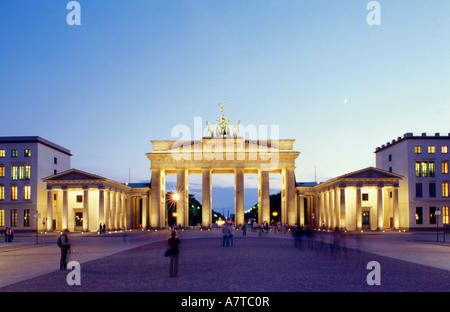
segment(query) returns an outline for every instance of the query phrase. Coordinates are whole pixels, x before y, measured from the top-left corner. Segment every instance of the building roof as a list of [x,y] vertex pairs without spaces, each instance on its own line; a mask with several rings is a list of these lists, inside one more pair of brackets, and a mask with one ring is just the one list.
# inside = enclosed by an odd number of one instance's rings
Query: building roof
[[0,137],[0,143],[40,143],[54,149],[59,151],[70,156],[72,156],[71,151],[63,147],[45,139],[41,137],[37,136],[15,136],[13,137]]
[[90,173],[85,172],[77,169],[70,169],[66,171],[41,179],[49,185],[56,185],[79,184],[106,185],[126,190],[130,190],[130,186]]
[[386,143],[381,146],[376,148],[376,149],[374,153],[382,152],[381,151],[391,147],[401,142],[405,141],[409,139],[445,139],[450,140],[450,133],[447,134],[449,135],[441,135],[440,133],[436,133],[433,135],[427,135],[427,133],[423,133],[420,135],[415,135],[412,133],[405,133],[403,136]]

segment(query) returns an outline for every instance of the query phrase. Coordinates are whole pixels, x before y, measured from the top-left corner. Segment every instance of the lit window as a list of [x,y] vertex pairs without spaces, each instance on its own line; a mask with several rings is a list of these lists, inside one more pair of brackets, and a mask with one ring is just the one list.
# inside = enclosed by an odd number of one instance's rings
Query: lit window
[[11,180],[16,181],[18,178],[18,167],[16,166],[12,166],[11,169]]
[[415,146],[415,154],[421,154],[421,146]]
[[10,220],[11,227],[16,227],[17,225],[17,209],[11,209],[10,214],[11,219]]
[[436,207],[430,207],[429,210],[430,208],[429,220],[429,224],[436,224]]
[[443,224],[449,224],[449,207],[447,206],[445,207],[443,207],[442,210],[443,220]]
[[416,207],[416,216],[415,214],[416,220],[416,224],[423,224],[423,214],[422,207]]
[[441,149],[442,154],[447,154],[448,152],[448,146],[442,146]]
[[24,156],[27,157],[31,157],[31,149],[25,149],[24,152]]
[[5,150],[0,150],[0,158],[4,158],[5,156]]
[[0,227],[4,227],[5,225],[4,219],[5,217],[5,210],[1,209],[3,210],[0,210]]
[[449,197],[449,183],[447,182],[443,182],[442,185],[442,197]]
[[17,200],[18,198],[18,187],[16,186],[11,186],[11,200]]
[[5,177],[5,169],[4,165],[0,165],[0,177]]
[[423,177],[427,177],[428,175],[428,171],[427,162],[423,162],[421,163],[422,169],[422,175]]
[[24,209],[24,221],[23,226],[25,227],[29,227],[30,225],[30,221],[31,217],[30,216],[30,209]]
[[5,199],[5,187],[1,185],[0,186],[0,201],[6,200]]
[[24,168],[23,166],[19,166],[18,169],[18,179],[20,180],[24,180]]
[[429,175],[430,177],[434,177],[435,175],[435,166],[433,161],[430,161],[428,164]]
[[447,161],[443,161],[445,162],[442,162],[442,173],[444,174],[448,174],[449,172],[448,162]]
[[29,185],[25,185],[24,188],[24,200],[31,200],[31,186]]
[[415,165],[416,177],[421,177],[421,166],[420,162],[416,162]]
[[435,146],[428,146],[428,153],[430,154],[434,154],[435,152]]
[[26,165],[25,168],[25,180],[30,180],[31,178],[31,167],[30,165]]
[[16,149],[12,149],[11,152],[11,157],[18,157],[18,150]]

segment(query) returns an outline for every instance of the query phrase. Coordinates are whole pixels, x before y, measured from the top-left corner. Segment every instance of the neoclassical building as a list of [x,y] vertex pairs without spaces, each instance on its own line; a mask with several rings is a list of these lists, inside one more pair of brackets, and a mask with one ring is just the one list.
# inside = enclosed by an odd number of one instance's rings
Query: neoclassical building
[[365,229],[372,230],[382,230],[386,228],[399,229],[399,182],[402,176],[376,168],[371,167],[340,176],[319,184],[306,184],[300,183],[296,186],[298,209],[298,224],[331,229],[338,228],[352,231]]
[[48,231],[66,229],[73,231],[98,231],[100,224],[105,224],[108,230],[140,227],[141,221],[147,215],[150,188],[150,184],[122,184],[94,174],[88,173],[75,169],[71,169],[42,179],[47,184],[47,208],[44,216],[48,220],[46,230]]

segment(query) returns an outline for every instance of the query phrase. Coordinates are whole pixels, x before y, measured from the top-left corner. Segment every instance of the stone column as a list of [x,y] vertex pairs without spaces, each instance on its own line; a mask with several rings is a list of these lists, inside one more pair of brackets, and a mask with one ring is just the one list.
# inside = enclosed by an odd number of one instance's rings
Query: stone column
[[89,231],[89,191],[88,187],[83,187],[84,192],[83,199],[83,227],[83,231]]
[[339,206],[340,228],[342,229],[346,229],[346,205],[345,188],[340,188],[340,202]]
[[211,170],[209,169],[203,169],[202,172],[202,227],[205,228],[211,228],[212,218],[211,194],[212,183],[211,185]]
[[105,219],[104,221],[105,225],[105,229],[111,230],[111,194],[109,189],[105,190]]
[[284,219],[287,224],[291,227],[295,225],[297,218],[297,211],[295,205],[295,177],[294,168],[287,168],[286,171],[286,197],[287,211],[287,215],[285,219]]
[[68,229],[68,191],[66,187],[63,187],[62,201],[62,229]]
[[53,195],[51,187],[49,188],[51,189],[47,189],[47,231],[52,231],[53,229]]
[[132,212],[131,205],[132,199],[131,201],[131,196],[129,193],[126,198],[126,225],[127,229],[133,228],[132,227]]
[[259,173],[259,190],[260,194],[259,205],[258,217],[259,221],[257,222],[261,225],[264,222],[270,222],[270,201],[269,178],[269,171],[260,170]]
[[356,188],[356,199],[355,197],[356,205],[356,228],[360,230],[361,228],[362,230],[362,206],[361,188],[362,187],[358,186]]
[[244,223],[244,173],[243,169],[236,169],[235,172],[235,216],[236,226],[243,225]]
[[[148,205],[148,198],[147,196],[143,196],[142,199],[142,209],[141,207],[142,215],[142,227],[143,229],[147,229],[149,224],[148,221],[148,210],[149,212]],[[152,224],[152,220],[150,218],[150,227],[152,228],[156,228],[160,227],[155,223],[156,224]],[[140,200],[138,198],[138,206]]]
[[298,195],[299,207],[299,226],[304,226],[305,224],[305,213],[304,215],[305,207],[304,205],[305,197],[301,195]]
[[335,189],[334,190],[334,211],[335,227],[339,229],[341,228],[340,223],[340,204],[339,189],[337,188]]
[[396,186],[393,191],[393,223],[394,229],[398,229],[400,228],[399,221],[399,202],[398,187]]
[[111,229],[117,229],[116,226],[116,206],[117,196],[115,191],[111,191],[111,223],[110,225]]
[[383,230],[384,228],[384,218],[383,199],[383,189],[381,186],[377,186],[377,229],[379,230]]
[[184,169],[180,169],[182,170],[177,170],[177,193],[179,197],[179,198],[176,202],[176,211],[177,215],[176,220],[176,225],[181,225],[182,229],[186,227],[186,222],[185,218],[186,214],[185,212],[188,208],[189,202],[186,202],[185,198],[186,186],[186,174]]
[[105,194],[104,189],[99,189],[99,205],[98,203],[99,209],[98,213],[99,219],[99,223],[101,224],[105,223]]
[[[162,225],[160,225],[161,195],[161,170],[157,169],[152,169],[151,186],[151,202],[149,218],[150,218],[150,228],[158,228]],[[142,226],[145,230],[148,226],[147,221],[147,212],[143,204],[142,211]]]

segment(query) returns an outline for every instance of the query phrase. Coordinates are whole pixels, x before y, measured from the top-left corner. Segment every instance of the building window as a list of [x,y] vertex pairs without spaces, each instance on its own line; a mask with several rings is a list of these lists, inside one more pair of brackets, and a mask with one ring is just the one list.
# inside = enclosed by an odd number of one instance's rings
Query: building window
[[435,166],[434,161],[430,161],[429,163],[428,161],[428,167],[429,175],[430,177],[434,177],[435,175]]
[[416,197],[423,197],[422,184],[423,183],[416,183]]
[[31,186],[29,185],[25,185],[24,188],[24,200],[31,200]]
[[57,157],[54,157],[54,163],[56,166],[57,162]]
[[444,224],[449,224],[449,208],[448,206],[444,206],[442,209],[443,223]]
[[430,183],[429,184],[429,197],[433,197],[432,198],[436,197],[436,183],[432,182]]
[[2,185],[0,185],[0,201],[6,200],[5,199],[5,187]]
[[443,161],[442,164],[442,173],[444,174],[448,174],[449,172],[448,161]]
[[448,152],[448,146],[442,146],[441,149],[442,154],[447,154]]
[[392,173],[393,172],[392,167],[389,167],[389,172]]
[[362,201],[368,201],[369,199],[369,194],[367,193],[363,193],[362,196]]
[[20,180],[24,180],[25,173],[24,168],[24,166],[19,166],[18,169],[18,179]]
[[17,209],[11,209],[11,213],[10,226],[12,227],[16,227],[17,225]]
[[5,150],[0,150],[0,158],[4,158],[5,156]]
[[11,186],[11,200],[17,200],[18,198],[18,187],[16,185],[12,185],[14,186]]
[[430,162],[424,161],[416,161],[415,163],[415,167],[416,177],[434,177],[435,175],[435,165],[434,161],[428,161]]
[[27,157],[31,157],[31,149],[25,149],[24,152],[24,156]]
[[11,180],[14,181],[18,180],[18,167],[16,166],[12,166],[11,169]]
[[427,177],[428,175],[428,169],[427,162],[421,162],[422,177]]
[[447,182],[443,182],[442,185],[442,197],[449,197],[449,183]]
[[436,207],[430,207],[430,213],[429,220],[429,224],[436,224]]
[[30,165],[26,165],[25,168],[25,180],[30,180],[31,178],[31,167]]
[[5,217],[5,212],[2,208],[0,211],[0,227],[4,227],[5,225],[4,219]]
[[422,211],[422,207],[416,207],[416,224],[423,224],[423,218]]
[[25,227],[29,227],[30,225],[30,209],[24,209],[24,221],[23,226]]
[[83,196],[81,195],[77,195],[76,198],[76,202],[78,203],[82,203],[83,201]]
[[421,166],[420,162],[416,162],[415,165],[416,177],[421,177]]
[[428,154],[434,154],[435,152],[435,146],[428,146]]
[[5,177],[5,169],[4,165],[0,165],[0,177]]
[[18,150],[16,149],[12,149],[11,152],[11,157],[18,157]]
[[392,154],[389,154],[388,157],[388,161],[391,162],[392,160]]
[[421,154],[421,150],[422,152],[421,146],[415,146],[415,150],[414,148],[415,154]]

